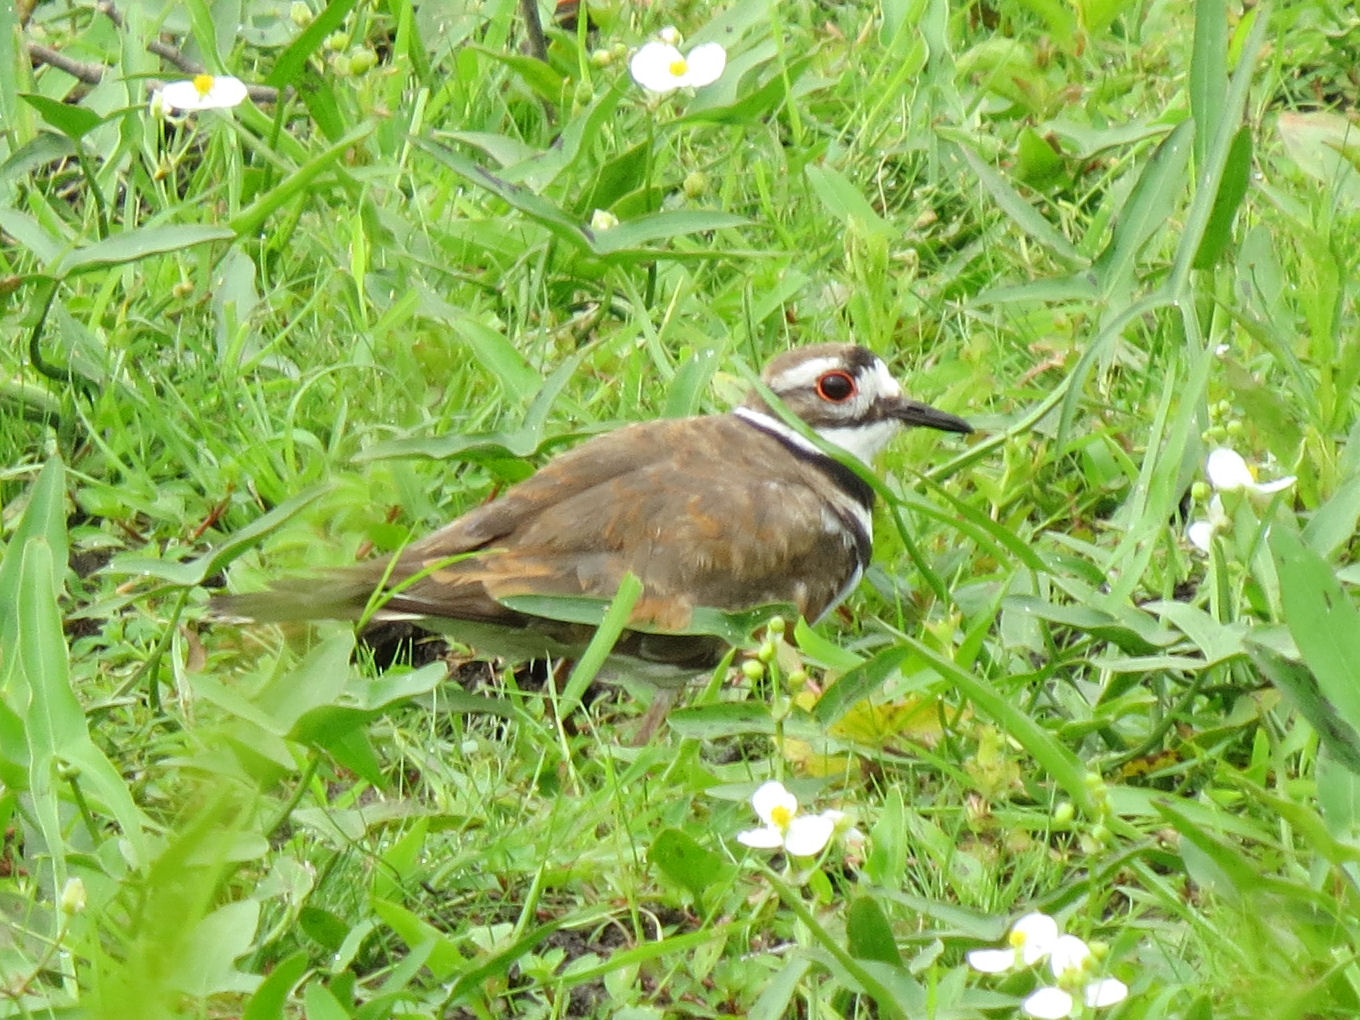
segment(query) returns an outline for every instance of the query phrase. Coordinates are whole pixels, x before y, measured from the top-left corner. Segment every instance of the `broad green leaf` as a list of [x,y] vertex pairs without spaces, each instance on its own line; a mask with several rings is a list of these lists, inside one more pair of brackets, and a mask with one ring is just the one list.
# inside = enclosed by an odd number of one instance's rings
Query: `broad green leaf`
[[902,965],[901,955],[889,923],[881,908],[872,897],[865,895],[856,898],[851,904],[847,919],[847,931],[848,947],[851,955],[861,960],[872,960],[898,967]]
[[493,62],[502,64],[512,69],[539,98],[550,104],[557,104],[563,99],[564,77],[550,62],[516,52],[510,52],[475,45],[475,50]]
[[1355,775],[1360,776],[1360,734],[1354,726],[1339,717],[1334,707],[1325,697],[1313,672],[1305,665],[1292,661],[1273,649],[1249,640],[1246,646],[1249,656],[1261,674],[1283,692],[1288,701],[1317,732],[1332,759]]
[[418,951],[427,956],[425,963],[436,981],[446,981],[455,973],[464,970],[466,963],[455,942],[413,912],[402,905],[375,897],[370,902],[373,912],[413,951]]
[[670,827],[658,834],[648,850],[647,859],[672,881],[688,891],[696,904],[703,906],[705,893],[710,887],[730,882],[736,870],[725,857],[703,846],[687,833]]
[[1360,529],[1360,474],[1346,480],[1313,514],[1302,531],[1302,537],[1306,545],[1321,557],[1328,557],[1352,540]]
[[965,136],[940,129],[940,135],[955,140],[958,150],[983,187],[1012,220],[1018,228],[1059,258],[1072,263],[1085,264],[1086,260],[1072,243],[1052,226],[1047,219],[971,148]]
[[664,419],[690,416],[698,413],[702,396],[706,392],[718,365],[718,351],[705,349],[694,353],[677,368],[675,376],[667,390],[666,401],[661,414]]
[[1213,266],[1227,248],[1232,236],[1232,227],[1235,215],[1247,192],[1251,172],[1252,154],[1252,128],[1244,124],[1234,136],[1208,222],[1193,263],[1195,269],[1207,269]]
[[462,460],[481,462],[511,458],[529,459],[547,454],[558,446],[575,439],[619,427],[620,422],[599,422],[586,430],[546,436],[540,427],[528,427],[518,430],[468,434],[451,434],[394,440],[376,443],[360,452],[354,459],[359,463],[394,458],[419,457],[441,460]]
[[1158,147],[1141,172],[1119,216],[1110,242],[1092,265],[1101,282],[1102,291],[1109,296],[1123,290],[1131,277],[1139,253],[1148,240],[1171,220],[1185,193],[1188,179],[1187,169],[1193,138],[1193,122],[1185,121],[1176,127]]
[[885,220],[847,177],[832,166],[809,164],[804,169],[804,174],[813,192],[832,215],[848,227],[852,226],[877,237],[895,239],[900,235],[900,230]]
[[[75,146],[66,135],[50,132],[40,132],[28,142],[14,150],[0,165],[0,186],[7,187],[57,160],[69,158],[75,154]],[[15,210],[5,210],[13,215]]]
[[545,381],[504,334],[470,316],[458,316],[449,321],[449,326],[470,348],[475,361],[494,377],[509,398],[517,402],[528,402],[542,387]]
[[139,227],[121,232],[69,253],[51,270],[63,276],[69,276],[80,272],[133,262],[155,255],[181,251],[197,245],[234,239],[234,233],[226,228],[186,224],[154,227]]
[[[343,692],[359,684],[350,663],[355,645],[353,630],[338,627],[335,632],[310,649],[297,666],[272,678],[251,700],[253,706],[269,720],[272,731],[280,735],[298,735],[291,733],[305,715],[313,710],[334,708],[341,700]],[[358,707],[351,696],[344,699],[349,706]]]
[[1353,208],[1360,206],[1360,146],[1360,128],[1341,114],[1322,111],[1299,112],[1287,111],[1279,114],[1276,123],[1277,130],[1288,156],[1305,173],[1324,184],[1330,193],[1335,193]]
[[479,131],[459,131],[448,134],[448,138],[479,149],[498,163],[503,169],[523,164],[531,160],[544,155],[542,151],[527,144],[520,139],[503,134]]
[[1118,615],[1090,605],[1062,605],[1032,596],[1020,594],[1007,597],[1003,607],[1008,611],[1020,612],[1049,623],[1064,626],[1114,644],[1125,652],[1138,655],[1150,655],[1175,643],[1178,637],[1173,631],[1157,625],[1155,621],[1140,609],[1125,607]]
[[107,810],[121,827],[136,860],[146,860],[145,820],[124,780],[91,739],[84,711],[71,687],[69,656],[58,602],[67,561],[65,475],[61,460],[51,458],[30,488],[29,501],[8,542],[0,569],[0,693],[6,701],[5,719],[21,718],[27,750],[27,788],[59,881],[65,878],[66,839],[61,820],[65,785],[57,786],[58,769],[71,770],[84,796],[99,809]]
[[198,998],[227,993],[254,992],[263,981],[260,976],[239,971],[232,962],[250,952],[259,923],[260,903],[252,899],[245,899],[221,906],[200,920],[188,936],[187,942],[181,949],[184,966],[177,969],[172,978],[175,987],[187,995]]
[[845,672],[860,666],[866,661],[864,656],[847,650],[837,643],[819,634],[799,616],[794,625],[794,642],[802,655],[819,665],[841,672]]
[[447,679],[448,667],[442,662],[433,662],[414,670],[389,670],[365,684],[355,678],[344,684],[336,699],[338,704],[318,704],[302,712],[290,728],[289,737],[325,746],[327,741],[359,728],[397,704],[432,691]]
[[0,207],[0,229],[11,236],[21,246],[28,249],[42,265],[54,265],[67,248],[67,242],[63,239],[50,235],[36,219],[15,209]]
[[912,657],[910,649],[899,646],[893,646],[880,651],[867,660],[844,673],[819,698],[812,712],[814,718],[822,725],[829,726],[838,721],[856,705],[872,695],[890,679],[900,673],[903,667]]
[[1020,134],[1017,145],[1016,160],[1016,176],[1031,188],[1042,191],[1054,184],[1063,176],[1065,165],[1062,154],[1054,148],[1050,141],[1032,128],[1025,128]]
[[1157,600],[1138,607],[1155,615],[1178,629],[1193,642],[1205,659],[1204,665],[1212,665],[1227,661],[1245,653],[1244,638],[1250,629],[1242,621],[1220,622],[1201,609],[1188,603],[1172,600]]
[[1217,833],[1209,832],[1176,803],[1168,798],[1154,802],[1157,809],[1186,842],[1180,848],[1190,877],[1199,885],[1222,896],[1239,897],[1260,886],[1260,878],[1256,863],[1239,848]]
[[795,954],[786,958],[782,967],[765,985],[756,1001],[747,1012],[748,1020],[782,1020],[786,1017],[796,1016],[798,1011],[790,1006],[792,1001],[809,969],[814,965],[811,958],[802,954]]
[[414,143],[444,166],[471,183],[485,189],[528,217],[574,248],[585,251],[590,249],[591,244],[583,222],[568,214],[548,200],[491,173],[466,156],[442,144],[417,138]]
[[276,963],[251,997],[242,1014],[242,1020],[285,1020],[285,1006],[294,990],[310,969],[310,957],[306,951],[299,951]]
[[1228,19],[1223,0],[1196,0],[1189,82],[1190,112],[1195,125],[1195,162],[1202,169],[1208,161],[1209,147],[1220,124],[1229,113],[1226,107],[1228,85],[1227,42]]
[[595,252],[602,257],[621,251],[640,248],[650,242],[692,234],[748,225],[751,221],[744,217],[723,212],[700,210],[672,210],[653,213],[625,221],[607,230],[589,231]]
[[327,986],[318,981],[312,981],[307,984],[303,996],[303,1015],[310,1020],[353,1020],[353,1015]]
[[771,736],[776,732],[769,706],[753,701],[734,701],[672,710],[666,718],[667,729],[685,739],[709,741],[755,733]]
[[73,141],[77,141],[92,130],[98,127],[104,122],[104,118],[94,111],[79,104],[67,104],[39,94],[27,93],[18,93],[20,97],[37,111],[46,123]]
[[1315,678],[1321,694],[1334,708],[1338,721],[1353,730],[1360,731],[1360,684],[1356,684],[1356,670],[1360,660],[1360,613],[1336,580],[1332,568],[1287,528],[1274,527],[1270,531],[1268,542],[1277,572],[1284,619],[1304,661]]

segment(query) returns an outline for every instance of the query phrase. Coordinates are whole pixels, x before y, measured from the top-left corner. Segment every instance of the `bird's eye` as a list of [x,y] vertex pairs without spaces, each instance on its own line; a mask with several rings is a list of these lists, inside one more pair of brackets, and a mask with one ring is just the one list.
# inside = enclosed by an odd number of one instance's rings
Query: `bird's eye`
[[817,379],[817,393],[823,399],[833,403],[842,403],[855,395],[857,388],[855,380],[848,372],[841,370],[828,371]]

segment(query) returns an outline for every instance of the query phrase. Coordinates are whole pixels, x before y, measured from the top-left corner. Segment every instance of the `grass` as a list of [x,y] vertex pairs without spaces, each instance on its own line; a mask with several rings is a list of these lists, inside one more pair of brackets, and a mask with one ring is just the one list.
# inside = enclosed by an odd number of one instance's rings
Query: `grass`
[[[117,1017],[1011,1016],[1047,971],[981,976],[964,959],[1036,908],[1099,947],[1101,969],[1131,986],[1119,1018],[1352,1017],[1360,1010],[1360,799],[1355,457],[1357,169],[1344,111],[1353,105],[1355,13],[1320,0],[1236,10],[1217,0],[1047,4],[591,5],[598,31],[550,29],[546,63],[524,53],[518,5],[339,2],[297,13],[249,0],[235,7],[129,5],[121,26],[82,4],[0,10],[0,298],[0,481],[5,549],[0,580],[0,1014]],[[384,662],[343,626],[233,628],[205,620],[208,592],[393,550],[524,476],[556,450],[617,422],[726,409],[772,353],[820,339],[853,339],[882,352],[916,397],[968,416],[981,431],[968,445],[912,433],[884,456],[875,566],[845,609],[769,659],[764,678],[709,684],[644,748],[627,745],[642,706],[626,692],[595,685],[573,712],[534,674],[456,665],[424,643]],[[781,777],[812,811],[836,806],[863,834],[808,862],[743,849],[751,791]],[[207,67],[286,90],[282,100],[167,123],[147,115],[147,78],[179,75],[145,46],[167,38]],[[628,80],[626,54],[666,25],[729,48],[728,73],[699,92],[651,100]],[[1205,454],[1221,444],[1293,487],[1273,496],[1221,493],[1223,521],[1206,555],[1186,541],[1186,524],[1210,515]],[[31,43],[107,69],[96,85],[27,58]],[[586,230],[596,208],[621,220],[614,230]]]

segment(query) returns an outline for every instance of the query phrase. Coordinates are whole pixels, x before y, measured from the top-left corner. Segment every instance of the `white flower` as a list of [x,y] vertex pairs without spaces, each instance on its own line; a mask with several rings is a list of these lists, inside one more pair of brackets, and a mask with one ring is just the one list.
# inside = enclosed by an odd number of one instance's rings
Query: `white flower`
[[1008,948],[972,950],[967,955],[968,964],[976,970],[986,973],[1002,973],[1020,966],[1031,966],[1043,960],[1051,951],[1060,936],[1056,921],[1046,914],[1035,912],[1022,917],[1015,922],[1007,936]]
[[1224,509],[1221,497],[1216,493],[1210,500],[1207,510],[1208,515],[1207,519],[1194,520],[1187,528],[1186,535],[1191,544],[1206,555],[1211,549],[1213,536],[1219,532],[1227,529],[1231,525],[1231,521]]
[[1240,455],[1231,449],[1219,447],[1209,453],[1206,465],[1206,473],[1211,485],[1218,492],[1244,491],[1256,495],[1269,495],[1292,486],[1296,480],[1295,476],[1287,476],[1268,483],[1257,483],[1254,472]]
[[1020,966],[1032,966],[1047,958],[1057,985],[1041,987],[1025,999],[1021,1008],[1024,1013],[1039,1020],[1058,1020],[1071,1016],[1079,998],[1089,1009],[1114,1005],[1128,997],[1128,988],[1123,982],[1112,978],[1092,979],[1093,952],[1079,937],[1061,933],[1055,921],[1043,913],[1031,913],[1019,919],[1008,933],[1009,948],[975,950],[966,954],[970,967],[986,973],[1002,973]]
[[1101,1008],[1117,1004],[1127,998],[1128,988],[1123,982],[1112,978],[1090,980],[1092,953],[1089,946],[1081,939],[1071,935],[1062,935],[1054,942],[1049,954],[1050,967],[1058,985],[1039,988],[1024,1001],[1021,1008],[1027,1015],[1044,1020],[1059,1020],[1071,1016],[1077,1001],[1072,991],[1081,991],[1081,1001],[1089,1008]]
[[1213,535],[1230,528],[1231,520],[1224,508],[1220,493],[1229,492],[1245,492],[1253,496],[1268,496],[1292,486],[1296,480],[1295,476],[1288,476],[1265,483],[1257,483],[1254,471],[1237,452],[1220,446],[1209,453],[1206,464],[1206,475],[1215,493],[1207,506],[1207,519],[1194,520],[1187,528],[1186,537],[1195,548],[1204,553],[1210,552]]
[[744,845],[758,849],[782,849],[792,856],[809,857],[819,854],[830,840],[835,829],[838,813],[828,812],[816,815],[799,815],[796,797],[777,781],[768,781],[758,788],[751,797],[752,807],[763,824],[761,828],[739,832],[736,839]]
[[630,62],[630,73],[635,81],[650,92],[664,95],[684,86],[696,88],[711,84],[721,76],[726,64],[726,51],[720,43],[709,43],[696,46],[686,57],[673,44],[661,41],[653,41],[645,44],[635,53]]
[[234,107],[244,101],[247,95],[247,89],[244,83],[235,77],[201,74],[191,79],[167,83],[159,92],[160,103],[167,112],[195,112],[208,109]]

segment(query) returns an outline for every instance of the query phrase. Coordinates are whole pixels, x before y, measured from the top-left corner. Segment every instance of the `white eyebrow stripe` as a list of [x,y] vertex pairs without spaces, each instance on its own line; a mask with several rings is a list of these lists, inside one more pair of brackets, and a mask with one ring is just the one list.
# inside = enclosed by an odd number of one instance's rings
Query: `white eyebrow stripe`
[[770,380],[769,385],[775,392],[812,386],[821,375],[831,370],[845,367],[841,359],[834,357],[820,357],[803,362],[781,372]]

